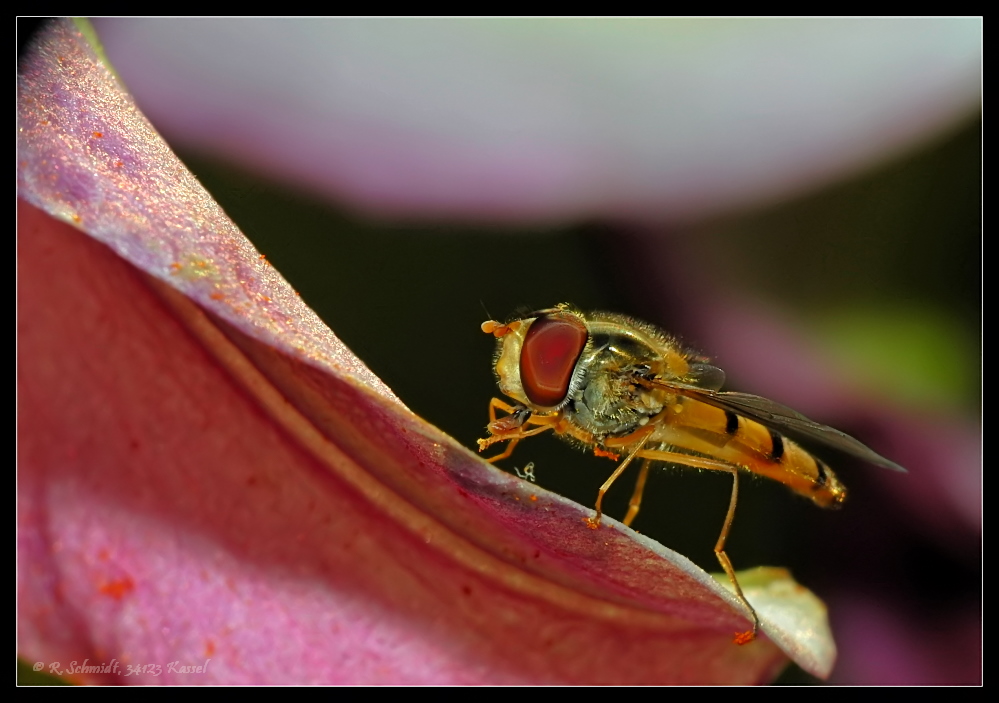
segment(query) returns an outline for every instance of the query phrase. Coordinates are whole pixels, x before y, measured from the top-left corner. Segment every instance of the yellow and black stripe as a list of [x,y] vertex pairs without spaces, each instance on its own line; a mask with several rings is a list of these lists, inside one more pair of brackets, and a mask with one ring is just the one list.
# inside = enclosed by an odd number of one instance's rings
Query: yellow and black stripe
[[836,507],[845,500],[846,490],[826,464],[806,450],[774,429],[729,410],[715,407],[688,397],[680,397],[678,402],[652,422],[660,421],[652,440],[710,456],[780,482],[823,507]]

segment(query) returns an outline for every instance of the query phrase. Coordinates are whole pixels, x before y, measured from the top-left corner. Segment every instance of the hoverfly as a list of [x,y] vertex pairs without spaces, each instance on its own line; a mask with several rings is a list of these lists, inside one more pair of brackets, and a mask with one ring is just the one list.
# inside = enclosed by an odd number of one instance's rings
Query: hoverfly
[[[755,395],[720,391],[726,374],[653,326],[625,316],[600,312],[585,315],[564,304],[509,322],[485,321],[480,328],[498,339],[495,367],[501,392],[516,401],[513,405],[494,397],[489,404],[489,437],[478,440],[479,452],[498,442],[508,442],[506,450],[488,459],[491,463],[509,457],[520,440],[551,430],[560,437],[592,449],[595,454],[622,461],[598,491],[594,516],[586,521],[595,530],[600,524],[603,495],[635,458],[643,461],[623,524],[630,525],[638,513],[650,465],[658,462],[731,473],[733,480],[730,504],[714,550],[740,601],[752,616],[753,630],[735,635],[739,645],[754,639],[760,624],[757,613],[745,598],[724,548],[737,505],[739,470],[746,470],[778,481],[822,507],[838,507],[846,499],[846,489],[824,462],[791,440],[819,443],[879,466],[899,471],[905,470],[844,433],[812,421],[786,406]],[[508,414],[497,418],[497,409]]]

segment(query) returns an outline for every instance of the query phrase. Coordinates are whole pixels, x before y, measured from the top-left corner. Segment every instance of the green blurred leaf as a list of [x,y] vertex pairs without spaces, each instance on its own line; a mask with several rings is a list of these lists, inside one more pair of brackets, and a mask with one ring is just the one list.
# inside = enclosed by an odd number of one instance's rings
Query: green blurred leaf
[[962,405],[973,401],[978,385],[978,370],[966,362],[976,356],[972,341],[959,321],[935,308],[898,305],[877,307],[866,305],[838,310],[817,318],[816,328],[828,352],[873,390],[881,391],[903,403]]

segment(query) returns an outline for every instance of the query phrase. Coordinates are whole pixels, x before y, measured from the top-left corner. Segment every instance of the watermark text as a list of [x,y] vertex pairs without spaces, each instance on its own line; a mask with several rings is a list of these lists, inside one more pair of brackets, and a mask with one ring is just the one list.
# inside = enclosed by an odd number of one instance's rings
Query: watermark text
[[95,674],[111,674],[125,676],[144,675],[159,676],[164,673],[173,674],[201,674],[206,673],[211,659],[206,659],[201,663],[190,663],[177,660],[164,664],[158,663],[130,664],[123,663],[116,659],[106,662],[95,663],[86,658],[82,663],[74,660],[65,666],[59,661],[47,663],[36,661],[32,667],[35,672],[44,671],[56,676],[90,675]]

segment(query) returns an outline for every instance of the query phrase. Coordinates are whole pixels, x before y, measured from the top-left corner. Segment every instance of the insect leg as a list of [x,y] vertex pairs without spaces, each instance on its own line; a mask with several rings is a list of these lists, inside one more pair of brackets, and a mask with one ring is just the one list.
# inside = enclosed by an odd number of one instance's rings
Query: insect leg
[[626,515],[623,520],[623,524],[629,527],[639,511],[646,482],[647,477],[652,463],[651,459],[647,458],[643,461],[633,494],[629,502],[629,507]]
[[[496,442],[506,441],[510,442],[505,451],[498,455],[487,459],[490,463],[497,462],[510,456],[519,440],[556,427],[557,418],[551,417],[541,417],[531,414],[528,409],[520,405],[512,406],[497,398],[492,398],[489,407],[490,422],[487,428],[490,433],[489,437],[478,440],[478,444],[480,452]],[[497,418],[496,413],[497,408],[510,413],[502,418]],[[522,429],[527,424],[540,426],[529,430]]]
[[486,459],[491,463],[509,457],[519,440],[556,428],[556,422],[547,422],[541,426],[528,430],[519,430],[506,436],[498,435],[494,435],[487,438],[478,440],[479,450],[480,452],[496,442],[507,441],[511,442],[502,454]]
[[659,450],[646,450],[636,453],[647,461],[653,460],[685,465],[704,469],[724,471],[733,475],[733,486],[729,506],[721,532],[714,548],[717,559],[733,585],[736,597],[748,609],[753,621],[753,627],[751,631],[736,634],[735,643],[744,644],[755,639],[759,626],[759,618],[756,611],[745,597],[738,581],[733,567],[729,558],[723,549],[732,525],[738,498],[738,467],[724,462],[703,457]]
[[[512,453],[514,449],[520,441],[519,438],[511,440],[504,451],[500,454],[486,459],[487,463],[493,463],[508,458]],[[479,440],[480,444],[480,452],[485,448],[481,443],[486,440]]]
[[744,644],[755,639],[759,626],[759,616],[744,595],[735,574],[732,564],[724,550],[724,546],[734,518],[738,495],[738,469],[734,467],[729,467],[733,477],[733,485],[730,503],[723,527],[714,549],[716,556],[734,587],[736,596],[751,613],[753,621],[753,627],[751,631],[736,634],[735,640],[736,644]]
[[598,490],[598,496],[595,505],[596,515],[587,519],[587,523],[593,530],[599,526],[602,514],[601,506],[603,497],[614,482],[623,472],[639,452],[652,434],[647,432],[641,439],[637,445]]
[[731,472],[737,468],[732,464],[719,460],[688,454],[657,450],[643,450],[638,453],[639,457],[661,462],[685,465],[701,469]]
[[515,412],[516,408],[512,406],[500,399],[495,397],[490,400],[489,409],[490,423],[495,423],[498,419],[496,415],[496,408],[498,408],[509,414],[513,414]]

